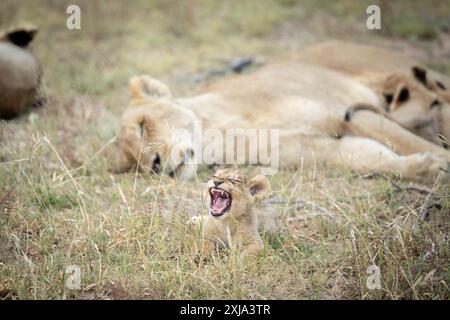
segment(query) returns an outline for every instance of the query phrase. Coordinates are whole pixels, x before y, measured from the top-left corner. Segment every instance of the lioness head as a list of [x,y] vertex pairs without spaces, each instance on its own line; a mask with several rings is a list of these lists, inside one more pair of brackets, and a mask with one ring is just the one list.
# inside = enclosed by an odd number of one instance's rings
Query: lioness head
[[413,77],[398,74],[394,74],[387,78],[383,85],[382,91],[390,117],[402,126],[415,134],[420,136],[427,140],[446,147],[450,138],[449,134],[450,120],[445,113],[450,107],[446,101],[435,92],[419,84]]
[[271,188],[269,180],[264,175],[258,175],[249,180],[243,175],[236,170],[230,169],[223,169],[217,171],[211,178],[208,184],[208,189],[210,200],[209,214],[215,218],[224,218],[228,216],[238,217],[248,213],[250,208],[255,202],[260,200],[270,193]]
[[131,103],[122,116],[122,129],[120,142],[121,148],[125,155],[132,164],[137,164],[140,168],[158,173],[165,173],[169,175],[189,179],[195,172],[195,167],[192,160],[194,153],[192,134],[197,118],[189,109],[183,107],[176,102],[167,86],[160,82],[147,76],[139,76],[130,79],[129,90],[131,97]]

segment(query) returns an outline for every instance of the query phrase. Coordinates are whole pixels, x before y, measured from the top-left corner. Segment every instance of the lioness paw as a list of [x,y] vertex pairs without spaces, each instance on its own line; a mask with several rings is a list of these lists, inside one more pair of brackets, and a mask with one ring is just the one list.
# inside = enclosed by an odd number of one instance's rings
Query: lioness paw
[[450,177],[450,169],[449,162],[434,155],[434,154],[428,152],[424,152],[413,156],[413,161],[409,169],[415,175],[417,179],[423,178],[429,182],[433,182],[437,180],[445,183],[449,181]]

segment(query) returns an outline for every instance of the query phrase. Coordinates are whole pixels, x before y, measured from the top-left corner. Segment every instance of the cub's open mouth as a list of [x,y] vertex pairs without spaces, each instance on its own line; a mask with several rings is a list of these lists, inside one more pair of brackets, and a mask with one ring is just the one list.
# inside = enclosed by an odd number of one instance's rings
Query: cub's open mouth
[[214,188],[214,187],[209,190],[211,198],[210,209],[210,214],[215,217],[218,217],[222,215],[227,211],[230,209],[232,200],[231,194],[219,188]]

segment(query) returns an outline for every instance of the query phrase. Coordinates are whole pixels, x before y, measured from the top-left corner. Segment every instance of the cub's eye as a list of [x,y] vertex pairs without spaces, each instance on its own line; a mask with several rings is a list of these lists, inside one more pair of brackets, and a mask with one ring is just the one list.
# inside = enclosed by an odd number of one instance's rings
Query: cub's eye
[[242,181],[237,179],[228,178],[227,180],[234,184],[241,183],[242,183]]
[[161,160],[159,154],[157,153],[153,161],[152,166],[152,171],[156,172],[154,173],[159,173],[159,172],[161,168]]

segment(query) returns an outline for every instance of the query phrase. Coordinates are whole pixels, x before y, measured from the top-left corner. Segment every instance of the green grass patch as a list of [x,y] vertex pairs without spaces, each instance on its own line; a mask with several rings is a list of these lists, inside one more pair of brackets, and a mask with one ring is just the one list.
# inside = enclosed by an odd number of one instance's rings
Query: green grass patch
[[64,209],[75,208],[78,204],[77,198],[73,195],[68,193],[62,194],[56,192],[50,188],[38,186],[34,189],[35,193],[35,197],[33,198],[33,202],[42,210],[47,210],[52,208],[59,210]]

